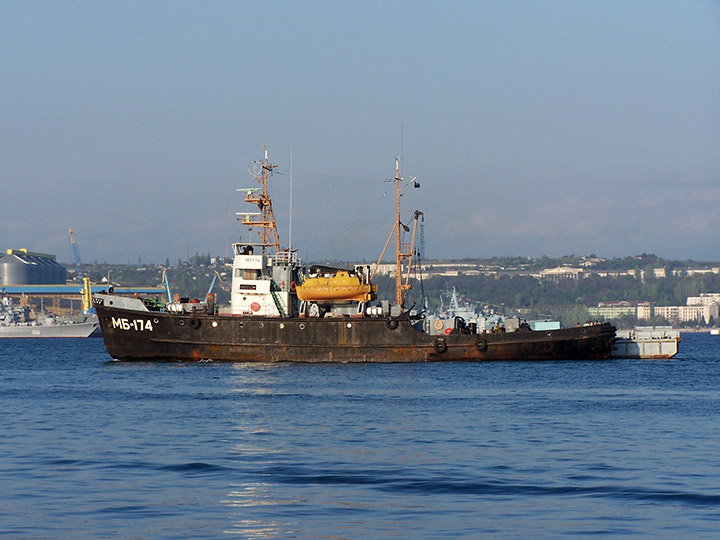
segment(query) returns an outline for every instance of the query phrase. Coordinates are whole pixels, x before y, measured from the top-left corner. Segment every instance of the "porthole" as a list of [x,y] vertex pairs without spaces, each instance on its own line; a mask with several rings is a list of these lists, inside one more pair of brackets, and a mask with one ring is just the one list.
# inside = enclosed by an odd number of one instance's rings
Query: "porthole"
[[301,330],[305,329],[305,324],[303,323],[302,322],[299,326],[299,327]]

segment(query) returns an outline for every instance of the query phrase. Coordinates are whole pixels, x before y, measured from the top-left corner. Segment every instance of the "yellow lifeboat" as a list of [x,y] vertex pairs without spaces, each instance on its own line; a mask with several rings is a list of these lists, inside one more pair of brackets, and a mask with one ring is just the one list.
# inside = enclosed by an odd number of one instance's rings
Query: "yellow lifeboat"
[[339,301],[351,301],[364,302],[376,299],[377,285],[362,282],[358,275],[352,275],[346,271],[340,270],[332,276],[320,276],[308,279],[296,287],[296,292],[299,299],[306,302]]

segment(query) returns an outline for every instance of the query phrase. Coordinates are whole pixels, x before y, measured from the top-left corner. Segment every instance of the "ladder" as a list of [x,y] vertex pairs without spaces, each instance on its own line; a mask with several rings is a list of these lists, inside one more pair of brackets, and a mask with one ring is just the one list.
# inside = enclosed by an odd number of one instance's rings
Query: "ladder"
[[286,316],[279,297],[277,296],[276,291],[279,291],[280,289],[273,279],[271,280],[271,294],[277,309],[281,317],[285,317]]

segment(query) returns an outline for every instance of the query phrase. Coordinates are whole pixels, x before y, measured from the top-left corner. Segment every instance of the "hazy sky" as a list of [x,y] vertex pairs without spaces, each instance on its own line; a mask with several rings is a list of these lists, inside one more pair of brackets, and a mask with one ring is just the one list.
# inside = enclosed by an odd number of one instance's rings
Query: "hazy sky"
[[423,211],[426,258],[593,254],[608,257],[650,253],[676,259],[720,260],[720,4],[717,0],[659,1],[310,1],[24,2],[0,0],[0,177],[1,189],[0,249],[19,248],[54,253],[66,263],[72,260],[67,229],[74,229],[82,261],[125,263],[175,261],[198,252],[227,255],[229,243],[247,233],[235,220],[234,212],[249,209],[235,189],[255,185],[248,171],[267,143],[271,162],[279,166],[270,182],[283,245],[288,243],[291,155],[293,178],[292,244],[308,262],[332,259],[377,259],[392,225],[394,160],[401,155],[403,175],[418,178],[422,189],[405,191],[403,220],[416,209]]

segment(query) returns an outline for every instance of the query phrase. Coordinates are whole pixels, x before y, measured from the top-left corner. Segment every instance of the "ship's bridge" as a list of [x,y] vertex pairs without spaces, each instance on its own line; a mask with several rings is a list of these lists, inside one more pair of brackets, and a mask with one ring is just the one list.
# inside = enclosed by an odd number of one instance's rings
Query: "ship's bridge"
[[233,264],[233,275],[231,301],[231,313],[237,315],[291,316],[297,312],[295,289],[298,278],[298,269],[302,262],[291,250],[281,250],[272,255],[262,255],[263,245],[250,243],[234,243],[233,248],[234,257]]

